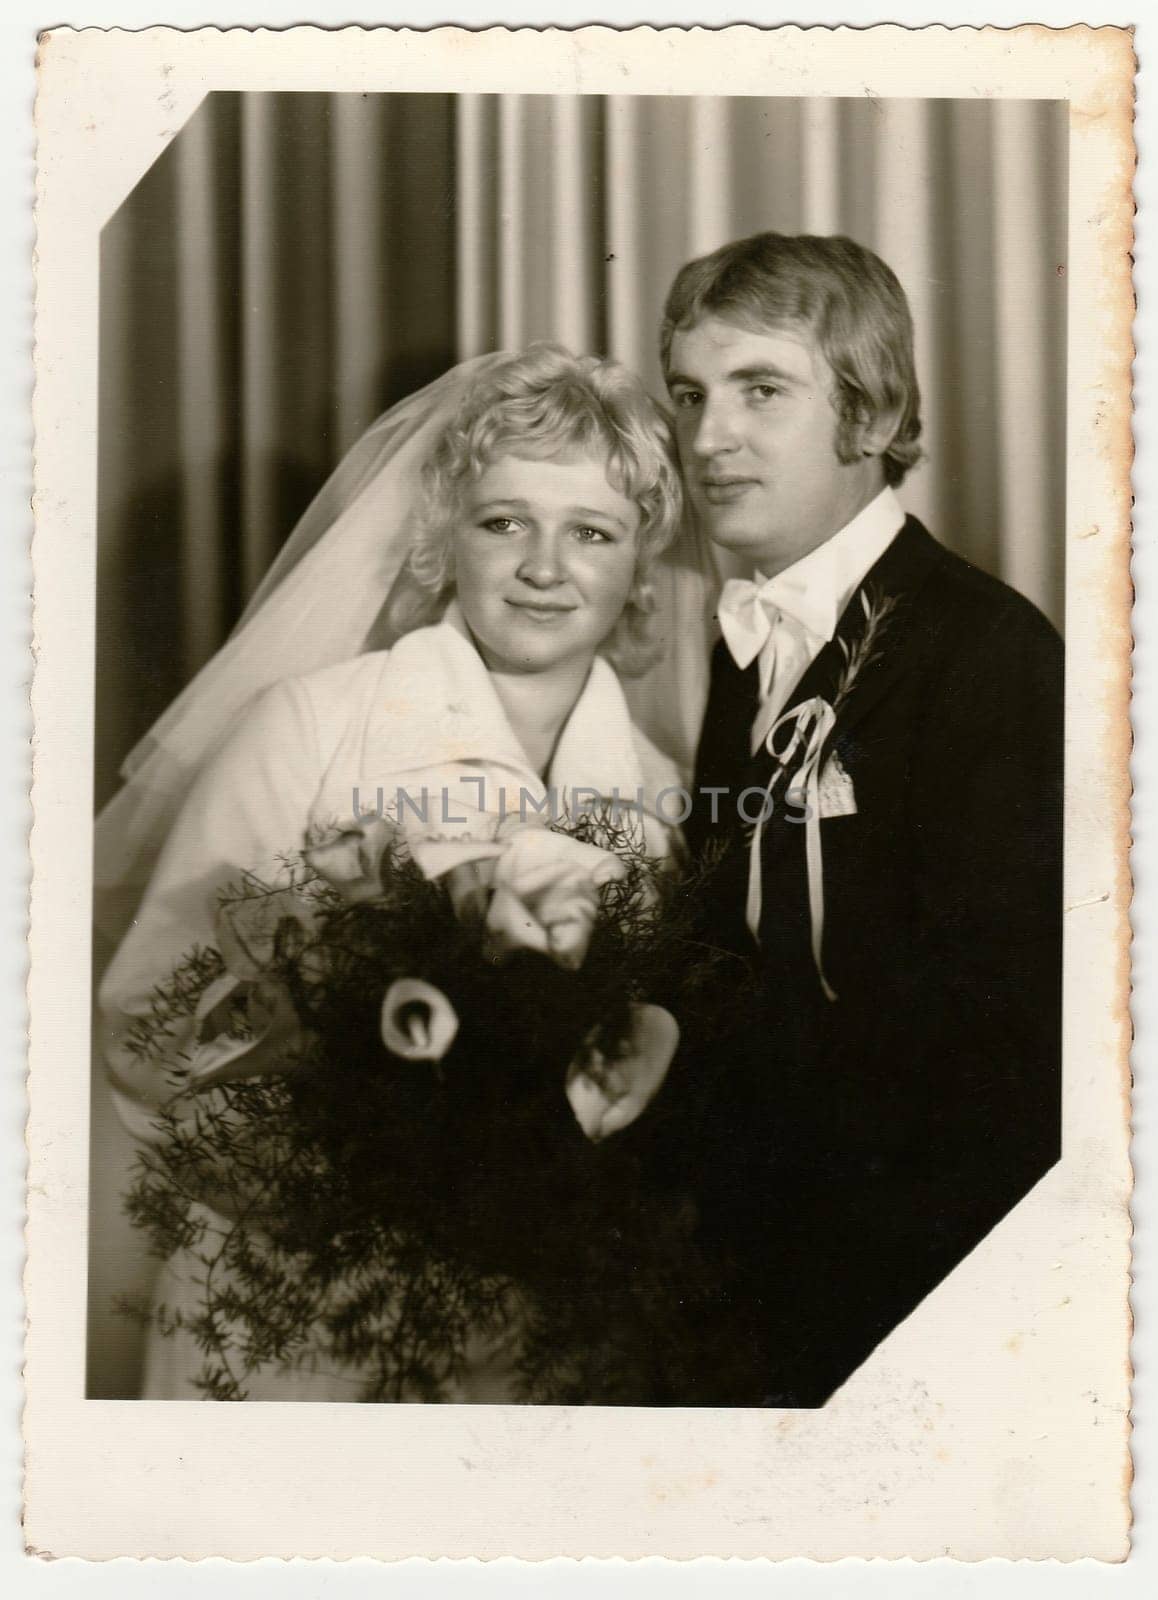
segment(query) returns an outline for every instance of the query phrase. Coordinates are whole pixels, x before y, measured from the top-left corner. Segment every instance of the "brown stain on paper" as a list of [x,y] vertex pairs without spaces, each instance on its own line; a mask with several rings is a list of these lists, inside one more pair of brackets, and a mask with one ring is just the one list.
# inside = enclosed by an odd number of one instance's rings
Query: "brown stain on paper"
[[[1094,228],[1097,268],[1093,304],[1077,307],[1078,314],[1096,317],[1101,362],[1079,391],[1084,406],[1095,400],[1089,441],[1103,469],[1097,489],[1104,514],[1082,537],[1095,538],[1108,550],[1095,591],[1084,598],[1097,606],[1099,660],[1110,666],[1103,704],[1102,735],[1106,787],[1106,823],[1111,831],[1114,861],[1109,897],[1114,908],[1113,1020],[1122,1123],[1128,1133],[1131,1122],[1130,906],[1132,886],[1129,859],[1132,785],[1129,770],[1133,741],[1130,719],[1133,586],[1130,571],[1133,496],[1132,369],[1135,353],[1133,330],[1136,302],[1132,279],[1135,205],[1132,188],[1136,164],[1134,133],[1136,56],[1131,28],[1074,28],[1099,61],[1092,87],[1070,105],[1071,163],[1080,147],[1095,151],[1104,179],[1094,213],[1070,218],[1073,228]],[[1126,1413],[1121,1494],[1127,1521],[1126,1546],[1118,1560],[1128,1556],[1133,1468]],[[1128,1344],[1124,1358],[1127,1391],[1133,1377]],[[1132,1334],[1132,1316],[1127,1303],[1127,1333]]]

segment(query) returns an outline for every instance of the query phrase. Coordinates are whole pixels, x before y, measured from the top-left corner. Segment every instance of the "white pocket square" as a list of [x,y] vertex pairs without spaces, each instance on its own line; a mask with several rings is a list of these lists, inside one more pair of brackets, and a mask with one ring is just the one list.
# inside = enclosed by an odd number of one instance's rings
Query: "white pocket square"
[[833,751],[826,761],[819,778],[819,809],[821,818],[852,815],[858,813],[853,783],[837,752]]

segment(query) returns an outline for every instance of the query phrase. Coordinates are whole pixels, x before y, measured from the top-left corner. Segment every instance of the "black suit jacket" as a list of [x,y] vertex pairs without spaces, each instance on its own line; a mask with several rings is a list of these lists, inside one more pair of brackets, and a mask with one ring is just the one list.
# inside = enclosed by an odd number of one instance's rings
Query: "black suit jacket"
[[[731,1294],[716,1314],[729,1320],[736,1362],[717,1379],[708,1373],[694,1402],[818,1406],[1058,1158],[1060,1135],[1061,885],[1063,661],[1057,633],[1023,597],[945,550],[912,517],[867,577],[864,593],[891,606],[840,708],[825,756],[835,751],[854,786],[856,813],[823,818],[824,971],[838,999],[826,999],[812,959],[802,802],[786,804],[783,780],[763,838],[763,909],[758,948],[744,926],[748,847],[734,796],[768,781],[773,758],[748,752],[756,701],[756,666],[742,673],[722,645],[716,650],[695,783],[730,792],[698,803],[688,828],[693,849],[720,840],[726,851],[701,911],[705,936],[756,961],[758,998],[738,1004],[735,1028],[706,1059],[683,1063],[667,1117],[668,1159],[701,1174],[699,1200],[706,1243],[731,1265]],[[867,626],[859,592],[788,703],[835,694],[846,659],[838,640],[854,647]]]

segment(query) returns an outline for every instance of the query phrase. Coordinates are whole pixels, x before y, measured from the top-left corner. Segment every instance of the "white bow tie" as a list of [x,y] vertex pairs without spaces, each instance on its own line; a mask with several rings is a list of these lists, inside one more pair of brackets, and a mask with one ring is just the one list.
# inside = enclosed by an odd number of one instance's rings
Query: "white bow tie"
[[745,579],[731,578],[724,584],[717,610],[723,636],[736,663],[744,671],[759,654],[780,616],[790,619],[815,637],[828,640],[834,635],[837,618],[831,597],[820,593],[819,586],[807,586],[787,572],[760,583]]

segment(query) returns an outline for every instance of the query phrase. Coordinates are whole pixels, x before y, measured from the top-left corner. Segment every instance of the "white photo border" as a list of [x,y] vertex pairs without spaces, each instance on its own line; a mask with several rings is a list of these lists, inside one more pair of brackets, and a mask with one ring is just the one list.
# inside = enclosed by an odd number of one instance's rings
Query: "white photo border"
[[[1106,1096],[1105,1059],[1126,1063],[1126,969],[1105,952],[1125,945],[1128,890],[1123,854],[1126,821],[1129,457],[1129,179],[1129,42],[1123,34],[958,35],[952,40],[885,29],[851,37],[783,29],[774,61],[760,62],[759,93],[903,93],[967,79],[976,92],[1070,98],[1075,106],[1071,180],[1070,452],[1067,569],[1071,674],[1086,667],[1071,704],[1095,757],[1069,773],[1083,800],[1067,810],[1069,903],[1082,902],[1073,960],[1108,1030],[1079,1031],[1078,1059],[1101,1062],[1088,1102],[1067,1100],[1067,1126],[1101,1143],[1065,1193],[1066,1161],[878,1352],[882,1386],[848,1386],[830,1407],[778,1435],[786,1414],[568,1411],[550,1408],[345,1408],[327,1437],[327,1407],[181,1407],[84,1401],[76,1284],[83,1282],[88,1097],[69,1092],[87,1073],[88,826],[79,825],[92,742],[81,662],[91,662],[95,412],[95,232],[207,88],[326,87],[322,74],[340,69],[342,87],[518,90],[533,56],[536,90],[623,89],[609,74],[627,58],[634,92],[664,92],[696,77],[708,93],[727,49],[732,93],[753,81],[753,33],[678,35],[660,63],[654,37],[610,32],[457,35],[451,84],[438,34],[376,35],[176,33],[166,29],[139,35],[54,34],[43,55],[37,414],[37,727],[29,1298],[34,1324],[29,1350],[29,1540],[58,1555],[521,1555],[940,1555],[1116,1558],[1124,1540],[1123,1491],[1103,1474],[1078,1482],[1096,1447],[1071,1418],[1072,1435],[1032,1438],[1033,1412],[1018,1417],[1015,1453],[987,1436],[930,1497],[914,1491],[893,1519],[835,1533],[831,1515],[804,1515],[816,1475],[787,1508],[779,1480],[769,1505],[768,1467],[793,1431],[812,1440],[795,1472],[827,1471],[830,1508],[843,1470],[877,1459],[899,1412],[914,1325],[947,1290],[972,1314],[970,1333],[1042,1310],[1047,1284],[1018,1282],[998,1309],[976,1303],[1070,1204],[1106,1229],[1085,1264],[1084,1293],[1118,1282],[1118,1332],[1090,1300],[1103,1393],[1117,1394],[1120,1425],[1103,1428],[1124,1448],[1123,1308],[1128,1168],[1119,1084]],[[1002,1527],[994,1485],[1017,1459],[1043,1494],[1041,1526]],[[337,1502],[290,1469],[334,1453],[365,1474],[361,1500],[342,1483]],[[110,142],[87,141],[81,194],[68,141],[106,116]],[[1037,1382],[1073,1355],[1072,1330],[1049,1356],[1036,1348]],[[489,1452],[490,1471],[454,1465],[464,1440]],[[238,1526],[236,1489],[268,1485]],[[393,1494],[408,1484],[420,1490],[404,1514]],[[954,1509],[972,1483],[969,1529]]]

